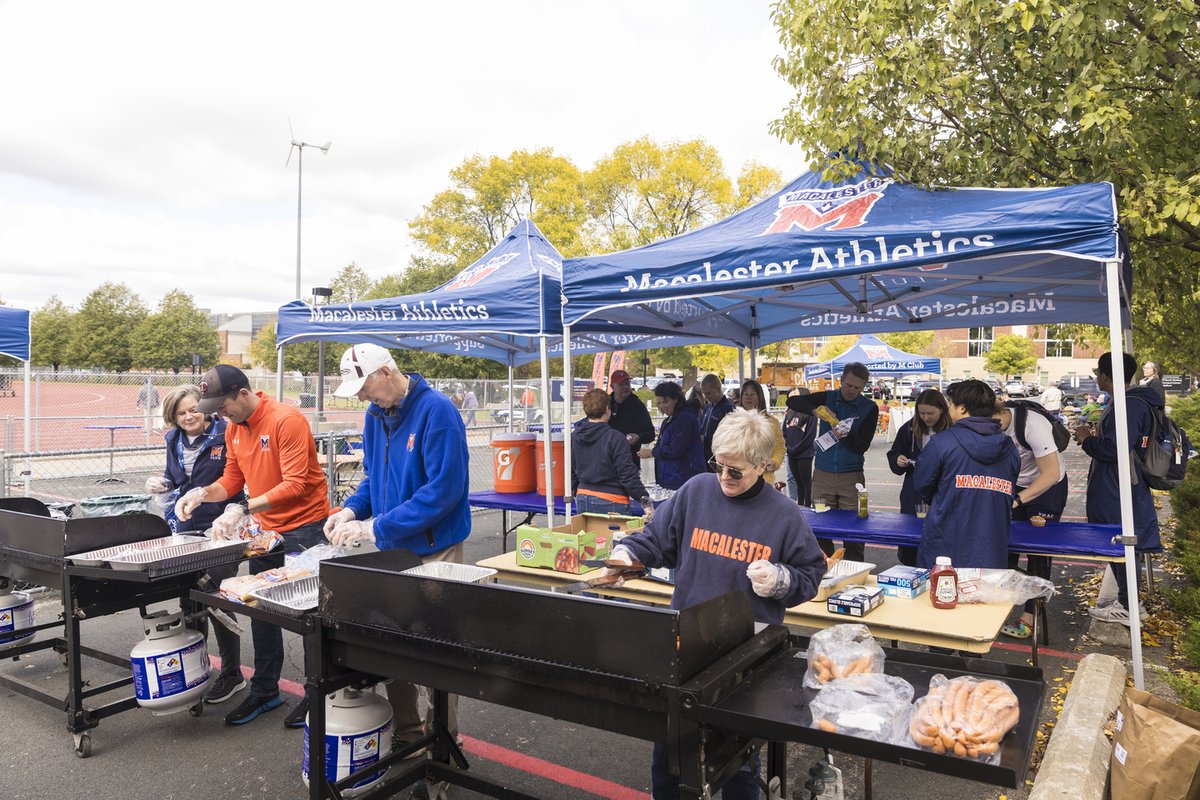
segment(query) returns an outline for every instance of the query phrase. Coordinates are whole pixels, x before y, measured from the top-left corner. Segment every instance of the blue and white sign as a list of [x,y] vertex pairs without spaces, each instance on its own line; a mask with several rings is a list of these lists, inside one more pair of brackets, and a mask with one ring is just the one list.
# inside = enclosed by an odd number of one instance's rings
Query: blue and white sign
[[827,362],[806,366],[804,372],[805,379],[840,376],[847,364],[857,362],[865,365],[873,377],[883,375],[939,374],[941,370],[941,359],[906,353],[892,347],[874,335],[867,335],[862,337],[848,350]]

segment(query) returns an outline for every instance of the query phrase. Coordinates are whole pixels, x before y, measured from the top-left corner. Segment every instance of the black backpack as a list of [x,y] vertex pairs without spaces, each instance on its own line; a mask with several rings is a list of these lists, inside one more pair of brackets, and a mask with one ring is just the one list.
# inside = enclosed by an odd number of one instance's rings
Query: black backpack
[[1142,465],[1144,482],[1150,489],[1169,490],[1176,488],[1185,476],[1187,464],[1192,448],[1191,443],[1185,431],[1161,409],[1137,398],[1151,409],[1152,426],[1144,456],[1140,454],[1136,445],[1133,451]]
[[1054,442],[1059,452],[1066,451],[1071,441],[1071,434],[1064,424],[1054,415],[1037,402],[1028,400],[1009,400],[1003,404],[1013,412],[1016,439],[1025,450],[1030,450],[1025,434],[1026,420],[1030,412],[1037,413],[1046,419],[1051,425]]

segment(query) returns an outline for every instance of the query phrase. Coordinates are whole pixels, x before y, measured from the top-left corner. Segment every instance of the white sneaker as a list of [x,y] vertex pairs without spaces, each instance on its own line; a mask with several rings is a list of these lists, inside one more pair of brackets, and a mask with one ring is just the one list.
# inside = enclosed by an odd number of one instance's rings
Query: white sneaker
[[1128,626],[1130,625],[1130,617],[1128,611],[1120,602],[1115,601],[1111,604],[1103,607],[1093,607],[1089,608],[1089,613],[1094,619],[1105,622],[1118,623]]

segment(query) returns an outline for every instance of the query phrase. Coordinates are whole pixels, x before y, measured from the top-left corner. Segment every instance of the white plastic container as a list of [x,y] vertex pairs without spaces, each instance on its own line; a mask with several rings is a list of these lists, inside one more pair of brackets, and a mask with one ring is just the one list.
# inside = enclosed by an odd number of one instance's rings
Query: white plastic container
[[184,627],[182,612],[158,611],[142,618],[146,637],[133,648],[130,655],[136,698],[139,705],[149,709],[156,715],[165,715],[179,712],[201,702],[210,680],[210,662],[204,637],[198,632]]
[[12,591],[6,586],[0,589],[0,649],[28,639],[35,633],[31,630],[23,630],[33,627],[33,601],[25,592]]
[[[390,749],[390,735],[392,727],[392,711],[388,702],[372,690],[360,691],[349,687],[333,692],[325,698],[326,725],[325,738],[326,780],[331,784],[373,764],[377,763],[384,748]],[[354,797],[380,781],[388,770],[384,768],[369,775],[354,785],[342,791],[343,797]],[[309,745],[308,722],[306,717],[302,773],[304,785],[309,786]]]

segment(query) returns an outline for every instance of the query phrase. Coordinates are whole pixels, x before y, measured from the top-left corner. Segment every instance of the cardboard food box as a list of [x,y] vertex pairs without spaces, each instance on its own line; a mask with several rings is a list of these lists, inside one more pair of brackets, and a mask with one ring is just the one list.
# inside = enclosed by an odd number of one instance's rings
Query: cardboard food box
[[913,599],[929,589],[929,570],[900,565],[896,565],[877,575],[877,584],[883,591],[885,595],[909,599]]
[[615,536],[641,530],[645,518],[589,513],[574,516],[565,524],[551,528],[522,525],[516,529],[516,561],[518,566],[550,569],[561,572],[580,574],[594,570],[581,563],[586,560],[601,560],[607,558]]
[[885,596],[881,588],[858,585],[849,587],[835,593],[827,598],[827,609],[830,613],[861,617],[865,616],[884,603]]

